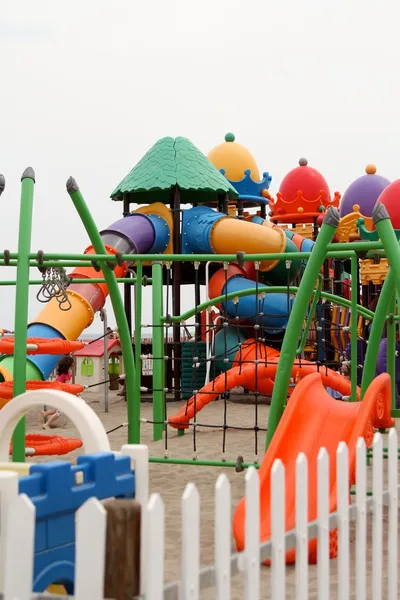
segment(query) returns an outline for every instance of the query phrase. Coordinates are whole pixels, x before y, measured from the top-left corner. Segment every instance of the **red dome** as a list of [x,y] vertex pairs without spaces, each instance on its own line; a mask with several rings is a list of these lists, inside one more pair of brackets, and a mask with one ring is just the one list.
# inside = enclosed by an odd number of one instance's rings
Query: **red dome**
[[386,208],[389,214],[394,229],[400,230],[400,179],[393,182],[385,188],[378,198],[377,203],[381,202]]
[[302,191],[302,197],[308,201],[315,200],[321,196],[322,191],[327,201],[331,200],[329,188],[325,178],[318,171],[311,167],[307,166],[307,159],[300,159],[299,166],[290,171],[283,179],[279,189],[279,193],[286,202],[292,202],[297,198],[298,191]]

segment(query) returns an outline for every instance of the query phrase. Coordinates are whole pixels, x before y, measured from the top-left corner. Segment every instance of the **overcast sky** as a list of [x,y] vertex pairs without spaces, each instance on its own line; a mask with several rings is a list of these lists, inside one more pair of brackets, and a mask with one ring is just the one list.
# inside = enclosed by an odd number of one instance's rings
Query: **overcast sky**
[[[75,176],[100,228],[104,228],[119,217],[123,206],[108,199],[112,190],[155,141],[164,135],[189,137],[205,154],[222,140],[228,130],[254,154],[261,171],[269,171],[272,176],[271,190],[275,194],[283,177],[303,155],[324,174],[332,190],[344,191],[350,182],[363,173],[366,163],[375,162],[379,172],[392,180],[399,177],[400,92],[398,23],[400,14],[397,0],[249,0],[167,0],[68,0],[4,0],[0,1],[0,173],[4,173],[8,185],[1,199],[1,247],[16,251],[21,172],[29,165],[35,168],[36,178],[32,250],[81,252],[89,243],[64,187],[69,174]],[[1,289],[0,327],[14,327],[14,289]],[[35,317],[41,308],[35,299],[37,289],[31,291],[30,318]],[[14,279],[15,270],[0,268],[1,279]],[[101,330],[98,318],[91,329]]]

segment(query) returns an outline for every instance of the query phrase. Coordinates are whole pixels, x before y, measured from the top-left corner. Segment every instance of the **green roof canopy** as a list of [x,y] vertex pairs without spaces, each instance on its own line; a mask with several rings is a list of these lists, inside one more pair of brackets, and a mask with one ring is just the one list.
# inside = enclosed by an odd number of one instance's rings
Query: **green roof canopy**
[[228,194],[230,198],[237,198],[238,194],[236,190],[220,172],[212,164],[203,153],[194,146],[188,139],[181,137],[166,137],[159,140],[143,157],[111,194],[112,200],[121,200],[125,193],[129,193],[131,202],[139,204],[147,204],[159,201],[169,205],[171,201],[171,191],[178,185],[181,203],[206,203],[215,201],[220,194]]

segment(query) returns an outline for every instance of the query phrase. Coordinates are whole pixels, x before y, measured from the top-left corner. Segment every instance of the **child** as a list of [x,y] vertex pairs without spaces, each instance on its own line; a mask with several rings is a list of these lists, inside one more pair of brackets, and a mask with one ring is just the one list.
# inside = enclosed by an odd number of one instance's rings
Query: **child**
[[[55,380],[62,383],[67,383],[71,380],[72,376],[71,370],[74,363],[74,359],[70,355],[66,355],[60,359],[57,365],[57,375]],[[49,409],[51,410],[41,411],[42,429],[48,429],[62,413],[58,410],[54,409]],[[46,423],[45,420],[48,416],[50,417]]]

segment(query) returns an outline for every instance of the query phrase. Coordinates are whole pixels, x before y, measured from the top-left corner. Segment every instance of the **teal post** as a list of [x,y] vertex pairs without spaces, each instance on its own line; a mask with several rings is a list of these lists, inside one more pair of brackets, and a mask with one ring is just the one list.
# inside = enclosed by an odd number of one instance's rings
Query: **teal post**
[[[138,403],[140,408],[140,397],[135,399],[134,395],[135,389],[135,365],[132,345],[132,341],[126,317],[123,303],[115,275],[106,260],[102,266],[103,274],[108,290],[120,336],[120,340],[126,372],[126,389],[128,420],[128,443],[140,443],[140,410],[138,411],[136,406]],[[97,254],[107,255],[103,242],[91,213],[84,199],[74,178],[70,177],[66,183],[67,190],[76,209],[87,232],[94,249]]]
[[[13,388],[14,397],[24,393],[26,389],[26,349],[28,314],[30,254],[35,176],[34,170],[28,167],[22,175],[18,248],[18,261],[16,279],[16,291],[14,337],[15,345],[14,349]],[[25,419],[21,419],[14,431],[12,447],[12,460],[16,462],[25,462]]]
[[356,255],[351,258],[351,334],[351,399],[353,402],[357,400],[357,375],[358,371],[357,364],[358,359],[357,354],[357,341],[358,337],[357,332],[357,322],[358,318],[357,309],[357,286],[359,285],[358,276],[358,259]]
[[162,263],[157,261],[152,263],[152,280],[153,308],[152,312],[153,322],[153,372],[153,437],[154,441],[162,440],[164,415],[164,387],[165,383],[164,372],[164,328],[162,319],[163,315],[163,292]]
[[268,447],[276,430],[283,413],[291,376],[292,369],[296,355],[297,342],[301,337],[301,332],[309,301],[314,291],[314,286],[319,274],[326,255],[328,245],[333,238],[340,219],[338,210],[331,207],[326,214],[321,228],[302,278],[295,301],[292,308],[283,342],[272,396],[268,425],[266,445]]

